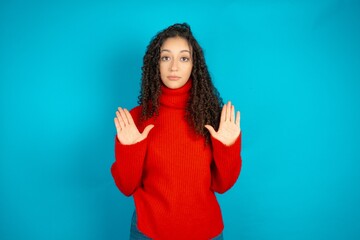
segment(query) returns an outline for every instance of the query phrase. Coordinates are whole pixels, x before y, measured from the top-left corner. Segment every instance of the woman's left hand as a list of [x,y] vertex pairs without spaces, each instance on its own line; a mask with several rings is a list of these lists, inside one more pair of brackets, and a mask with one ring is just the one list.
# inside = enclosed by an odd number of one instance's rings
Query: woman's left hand
[[224,144],[224,145],[229,146],[233,144],[235,142],[239,135],[241,131],[240,126],[240,113],[241,112],[237,111],[235,119],[235,112],[234,105],[232,105],[230,101],[228,103],[223,106],[221,114],[219,128],[217,132],[215,131],[213,127],[209,125],[205,125],[205,126],[209,131],[212,137],[218,140]]

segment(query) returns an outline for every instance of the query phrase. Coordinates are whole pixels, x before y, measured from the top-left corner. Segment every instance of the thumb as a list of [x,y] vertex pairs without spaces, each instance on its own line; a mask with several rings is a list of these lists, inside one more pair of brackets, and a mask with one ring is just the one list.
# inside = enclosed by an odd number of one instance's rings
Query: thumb
[[207,128],[211,135],[214,136],[216,135],[216,131],[214,129],[211,125],[205,125],[205,128]]
[[151,125],[146,126],[142,133],[143,137],[146,138],[150,131],[150,130],[155,126],[151,124]]

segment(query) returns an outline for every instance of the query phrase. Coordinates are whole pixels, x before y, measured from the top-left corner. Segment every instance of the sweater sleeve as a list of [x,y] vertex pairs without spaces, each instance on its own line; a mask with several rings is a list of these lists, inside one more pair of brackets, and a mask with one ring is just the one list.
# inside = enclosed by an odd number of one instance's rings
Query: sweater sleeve
[[[119,189],[124,195],[129,196],[133,194],[137,188],[141,183],[142,174],[144,161],[146,153],[147,145],[147,138],[137,143],[130,145],[122,145],[115,134],[115,161],[111,167],[111,173],[114,179],[116,185]],[[136,109],[130,112],[136,123],[137,116]],[[143,131],[140,128],[139,131]]]
[[211,165],[211,188],[214,192],[223,193],[230,189],[235,183],[239,176],[242,165],[242,159],[240,154],[241,150],[241,132],[235,143],[229,146],[224,145],[223,143],[212,137],[211,138],[212,143],[213,147],[213,161]]

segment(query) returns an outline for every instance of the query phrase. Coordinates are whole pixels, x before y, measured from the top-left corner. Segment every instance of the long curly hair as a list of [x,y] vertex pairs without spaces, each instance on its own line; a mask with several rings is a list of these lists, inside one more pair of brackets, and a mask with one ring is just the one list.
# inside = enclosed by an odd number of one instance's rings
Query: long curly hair
[[206,124],[212,125],[216,131],[219,125],[221,109],[223,102],[217,90],[213,85],[205,60],[203,51],[191,31],[190,26],[186,23],[179,24],[177,23],[161,31],[153,37],[148,46],[145,54],[143,58],[142,74],[142,78],[140,94],[138,98],[138,102],[142,107],[141,119],[145,120],[151,117],[158,115],[159,105],[159,95],[162,93],[160,88],[162,83],[160,76],[159,62],[160,60],[160,48],[167,38],[180,37],[187,40],[192,49],[192,56],[193,66],[191,75],[192,83],[192,87],[190,91],[190,97],[186,109],[186,118],[191,127],[195,130],[196,133],[206,138],[206,142],[209,142],[210,136],[209,131],[203,126]]

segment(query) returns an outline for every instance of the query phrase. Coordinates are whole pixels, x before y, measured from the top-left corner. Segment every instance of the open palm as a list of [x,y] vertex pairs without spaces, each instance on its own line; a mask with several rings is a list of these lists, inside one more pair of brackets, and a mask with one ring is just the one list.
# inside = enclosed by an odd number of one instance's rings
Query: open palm
[[213,138],[217,139],[218,140],[223,143],[223,144],[228,146],[233,144],[235,142],[239,135],[241,131],[240,126],[240,113],[241,112],[237,111],[235,119],[235,110],[234,105],[232,105],[230,101],[228,103],[223,106],[221,114],[219,127],[218,131],[215,131],[213,127],[209,125],[205,125],[205,126],[209,131]]
[[116,111],[116,116],[114,119],[115,126],[117,131],[117,137],[120,142],[124,145],[129,145],[134,144],[141,141],[146,138],[151,129],[155,126],[153,125],[148,125],[144,130],[142,133],[140,133],[134,122],[132,117],[130,113],[127,109],[123,109],[119,106],[117,113]]

